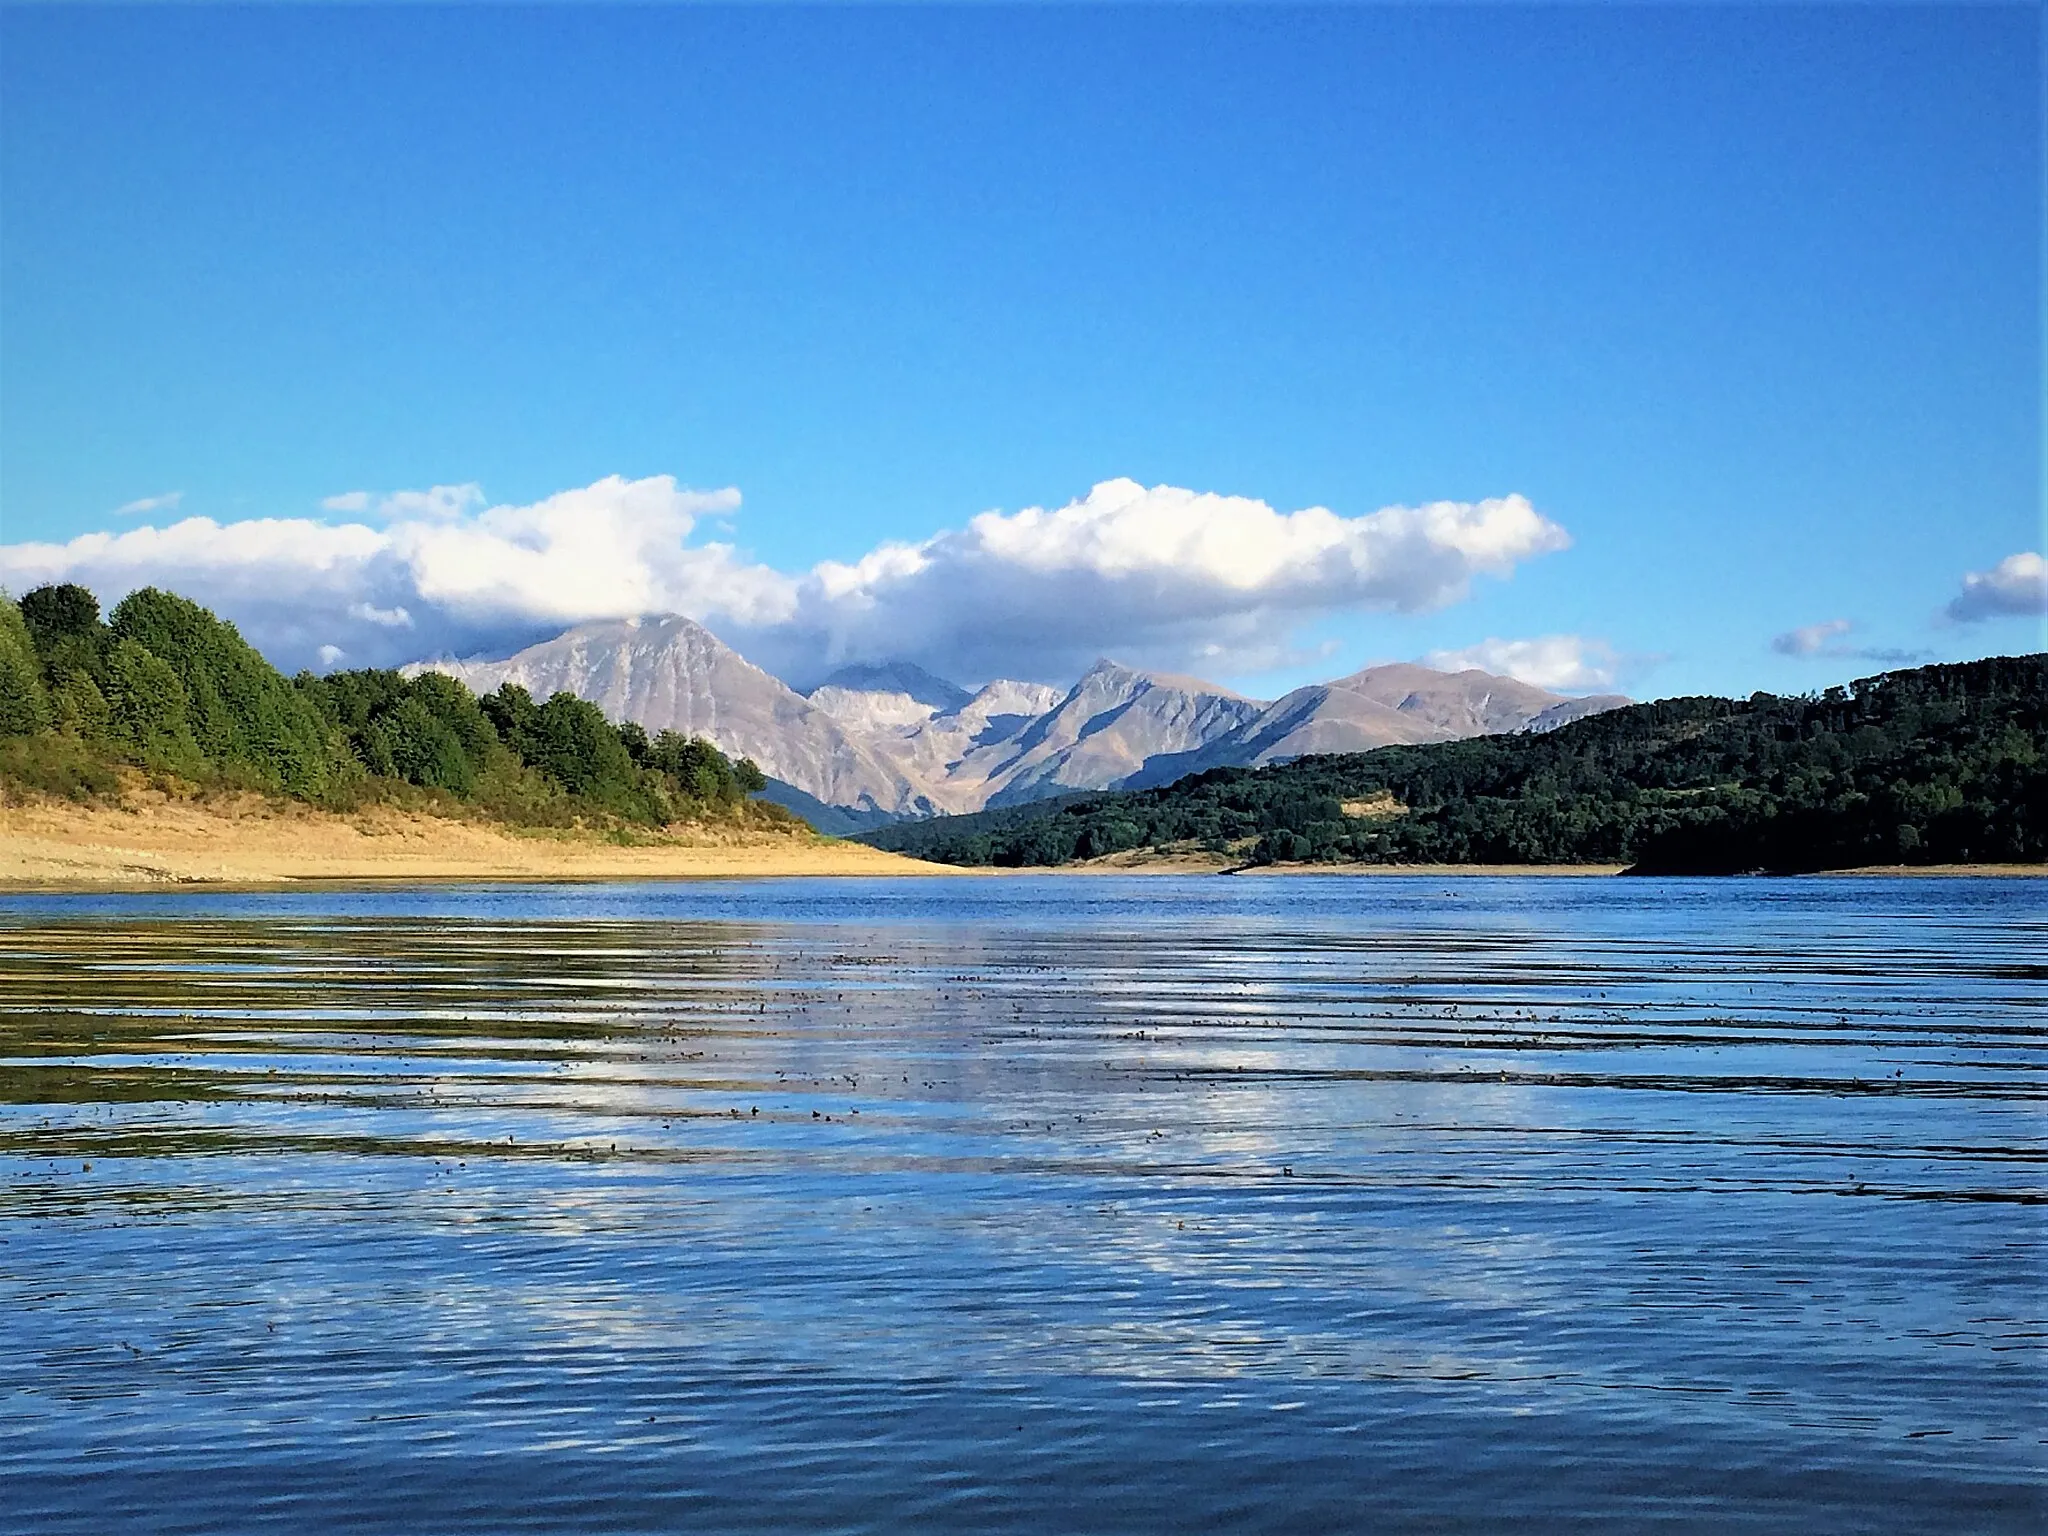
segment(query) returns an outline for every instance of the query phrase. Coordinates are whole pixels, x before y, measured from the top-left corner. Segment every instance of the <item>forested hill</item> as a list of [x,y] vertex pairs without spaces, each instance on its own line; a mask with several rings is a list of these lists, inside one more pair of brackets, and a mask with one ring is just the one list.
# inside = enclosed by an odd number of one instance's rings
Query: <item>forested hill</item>
[[0,788],[9,784],[85,800],[118,796],[128,769],[203,789],[256,790],[343,811],[377,800],[531,826],[656,827],[679,821],[744,820],[801,829],[788,812],[750,799],[766,782],[750,761],[731,762],[704,740],[610,724],[596,705],[562,692],[540,703],[512,684],[479,698],[453,678],[372,670],[284,678],[226,622],[188,599],[150,588],[131,593],[103,621],[95,594],[74,584],[36,588],[15,602],[0,594]]
[[1810,697],[1682,698],[1617,709],[1538,735],[1512,735],[1304,759],[1264,769],[1215,769],[1160,788],[892,826],[860,837],[875,846],[957,865],[1041,866],[1145,848],[1229,853],[1245,862],[1567,864],[1624,863],[1641,872],[1805,871],[1891,863],[2036,862],[2048,857],[2048,655],[2030,655],[1888,673]]

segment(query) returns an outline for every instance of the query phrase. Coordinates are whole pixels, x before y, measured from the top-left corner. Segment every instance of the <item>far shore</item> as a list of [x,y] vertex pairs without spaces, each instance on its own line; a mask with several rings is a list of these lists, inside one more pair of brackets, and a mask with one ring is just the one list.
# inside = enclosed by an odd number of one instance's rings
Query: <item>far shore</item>
[[284,885],[324,881],[522,881],[845,876],[964,875],[963,871],[797,830],[738,831],[721,827],[681,828],[623,843],[592,833],[512,830],[488,823],[439,817],[382,806],[347,815],[252,795],[183,802],[144,791],[121,808],[42,800],[0,807],[0,890]]
[[[1044,875],[1117,876],[1227,875],[1248,877],[1293,876],[1553,878],[1610,878],[1624,874],[1629,866],[1621,864],[1391,864],[1291,862],[1252,866],[1227,856],[1179,853],[1149,857],[1138,853],[1123,853],[1057,866],[1029,866],[981,872]],[[2048,864],[1987,863],[1967,864],[1866,866],[1770,878],[1806,878],[1844,876],[1907,877],[2048,878]]]
[[1581,865],[1419,865],[1280,863],[1253,866],[1223,855],[1176,854],[1149,857],[1122,853],[1063,865],[1018,867],[994,872],[1022,874],[1105,876],[1231,875],[1236,876],[1451,876],[1602,877],[1620,874],[1626,866],[1615,864]]

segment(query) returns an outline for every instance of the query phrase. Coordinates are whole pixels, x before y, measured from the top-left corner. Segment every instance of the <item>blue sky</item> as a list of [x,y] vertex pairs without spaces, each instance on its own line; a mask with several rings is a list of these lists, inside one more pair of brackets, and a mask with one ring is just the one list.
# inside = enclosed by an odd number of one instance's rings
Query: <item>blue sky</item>
[[[1263,694],[1380,659],[1458,655],[1647,695],[1807,688],[1880,669],[1889,654],[1940,659],[2039,648],[2042,529],[2042,50],[2037,7],[608,9],[38,8],[0,8],[0,557],[9,587],[66,574],[114,590],[151,579],[213,600],[288,665],[506,644],[649,593],[793,674],[892,648],[951,672],[1057,672],[1084,649],[1200,671]],[[1371,517],[1382,509],[1515,497],[1562,536],[1517,536],[1466,569]],[[839,581],[814,569],[950,532],[918,567]],[[1090,487],[1123,480],[1240,500],[1102,500]],[[1231,575],[1270,536],[1301,548],[1248,586]],[[1335,513],[1334,545],[1246,509]],[[410,542],[390,531],[432,486],[453,487]],[[967,535],[973,517],[1034,507],[1069,513]],[[219,530],[138,544],[133,532],[195,517]],[[678,567],[658,541],[734,549]],[[550,544],[601,524],[617,543]],[[490,565],[509,547],[540,574]]]

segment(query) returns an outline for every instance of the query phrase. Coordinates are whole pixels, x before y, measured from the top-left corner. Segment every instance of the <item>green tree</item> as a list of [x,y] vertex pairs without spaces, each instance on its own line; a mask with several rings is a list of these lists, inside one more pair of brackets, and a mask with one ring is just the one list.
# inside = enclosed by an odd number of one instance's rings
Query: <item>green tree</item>
[[421,699],[408,694],[377,720],[389,739],[393,774],[414,784],[442,788],[465,798],[475,789],[476,771],[454,731],[425,706]]
[[444,789],[464,798],[472,797],[494,754],[505,752],[496,729],[467,688],[458,680],[430,671],[408,680],[396,671],[365,669],[318,676],[303,673],[295,685],[339,734],[355,757],[372,774]]
[[16,736],[33,734],[49,727],[52,715],[43,679],[41,663],[19,606],[0,593],[0,735]]
[[68,643],[83,642],[96,647],[104,633],[98,600],[90,590],[80,585],[67,583],[59,585],[49,584],[31,590],[20,600],[20,613],[38,652],[47,657],[62,649]]
[[204,760],[191,730],[185,689],[170,665],[138,643],[124,637],[110,646],[106,658],[107,740],[147,765],[187,774],[198,772]]
[[88,589],[75,584],[43,585],[23,595],[20,612],[40,661],[44,685],[55,724],[67,733],[89,740],[102,740],[108,727],[108,705],[103,693],[106,628],[101,622],[97,599]]
[[92,671],[78,665],[57,671],[49,690],[52,707],[59,728],[84,740],[106,740],[110,722],[110,712],[108,702]]
[[299,795],[317,794],[324,786],[330,770],[331,750],[328,726],[313,703],[293,687],[227,623],[194,602],[151,587],[130,594],[114,610],[111,629],[116,640],[131,640],[170,664],[187,692],[189,724],[203,754],[214,763],[245,766],[264,780]]
[[651,824],[668,820],[668,810],[655,786],[635,761],[623,738],[597,706],[562,691],[537,706],[525,689],[508,683],[478,704],[519,760],[564,791],[621,816]]

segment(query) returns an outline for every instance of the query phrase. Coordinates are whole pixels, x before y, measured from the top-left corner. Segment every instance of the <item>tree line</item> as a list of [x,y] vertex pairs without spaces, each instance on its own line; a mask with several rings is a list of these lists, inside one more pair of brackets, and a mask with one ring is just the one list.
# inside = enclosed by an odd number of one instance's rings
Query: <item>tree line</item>
[[1806,871],[1891,863],[2036,862],[2048,859],[2048,655],[2028,655],[1891,672],[1806,697],[1682,698],[1615,709],[1551,731],[1302,759],[1261,769],[1217,768],[1154,790],[1105,793],[880,829],[858,840],[925,858],[962,865],[1044,866],[1141,849],[1209,849],[1255,865],[1289,862],[1396,864],[1623,864],[1642,872]]
[[481,698],[447,675],[366,669],[285,678],[227,622],[187,598],[149,587],[129,594],[103,618],[96,596],[80,585],[41,586],[15,601],[0,595],[0,774],[33,787],[81,796],[108,793],[119,783],[114,765],[127,765],[203,784],[254,789],[339,807],[392,796],[399,786],[478,807],[503,819],[554,825],[589,817],[652,826],[738,811],[780,820],[777,809],[750,800],[767,782],[752,760],[733,761],[703,739],[610,723],[597,706],[564,692],[539,703],[513,683]]

